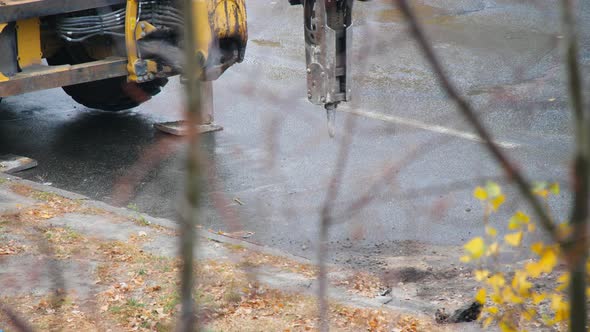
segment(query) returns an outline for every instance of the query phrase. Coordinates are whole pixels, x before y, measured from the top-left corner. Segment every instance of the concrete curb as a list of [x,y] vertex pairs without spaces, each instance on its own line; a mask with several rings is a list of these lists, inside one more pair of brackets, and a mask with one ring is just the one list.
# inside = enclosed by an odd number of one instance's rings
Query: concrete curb
[[[131,219],[140,217],[152,224],[164,227],[176,231],[178,223],[172,220],[155,217],[126,208],[113,206],[106,203],[90,199],[89,197],[39,183],[17,177],[13,175],[3,174],[0,177],[14,183],[22,184],[30,187],[36,190],[51,193],[73,200],[82,200],[86,205],[117,214]],[[277,249],[247,241],[226,236],[212,232],[208,230],[200,229],[199,233],[201,237],[221,243],[233,245],[240,245],[246,249],[253,250],[270,255],[282,257],[301,263],[308,264],[313,263],[310,260],[300,256],[293,255]]]

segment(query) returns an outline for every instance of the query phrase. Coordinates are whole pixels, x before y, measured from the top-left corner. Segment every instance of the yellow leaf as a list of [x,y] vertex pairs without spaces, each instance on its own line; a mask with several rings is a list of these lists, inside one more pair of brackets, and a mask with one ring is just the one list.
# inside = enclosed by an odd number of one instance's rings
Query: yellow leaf
[[498,254],[499,252],[499,244],[496,242],[495,242],[490,245],[489,246],[487,252],[486,250],[486,255],[489,256],[494,256]]
[[493,317],[488,317],[484,320],[483,324],[483,328],[486,329],[493,323]]
[[530,217],[521,211],[518,211],[510,218],[508,227],[510,230],[514,230],[518,229],[524,224],[528,224],[530,221]]
[[528,215],[521,211],[517,211],[514,216],[515,216],[520,223],[529,223],[530,219],[530,218]]
[[533,192],[536,193],[547,188],[547,183],[545,182],[541,182],[535,181],[533,185]]
[[497,231],[494,227],[488,226],[485,227],[486,234],[487,234],[492,237],[495,237],[497,235]]
[[544,315],[543,320],[543,321],[546,326],[553,326],[557,323],[554,319],[550,319],[549,317]]
[[549,190],[555,195],[559,195],[560,191],[560,187],[558,182],[555,182],[550,185]]
[[520,296],[527,297],[529,296],[529,292],[533,285],[532,283],[528,281],[528,277],[525,271],[520,271],[520,270],[515,272],[512,282],[512,287]]
[[548,249],[549,250],[545,250],[542,256],[539,261],[539,263],[542,267],[543,268],[543,272],[548,273],[550,273],[556,265],[557,263],[557,257],[556,253],[552,250]]
[[568,318],[569,320],[569,310],[563,309],[557,311],[556,310],[554,322],[559,322],[566,321]]
[[536,314],[536,310],[530,308],[526,310],[522,313],[523,318],[527,321],[531,321],[534,317]]
[[485,251],[485,243],[482,237],[476,237],[464,245],[465,250],[467,251],[472,259],[477,259],[481,257],[484,253]]
[[569,304],[567,301],[563,301],[563,300],[562,296],[557,294],[553,294],[551,298],[551,307],[555,313],[555,321],[563,321],[569,318]]
[[558,227],[558,233],[559,237],[564,238],[571,236],[572,230],[572,228],[570,224],[566,222],[565,223],[559,224]]
[[537,242],[531,245],[531,251],[540,256],[541,256],[542,252],[543,252],[544,246],[542,242]]
[[544,293],[532,293],[532,301],[534,305],[538,305],[540,303],[546,298],[546,294]]
[[485,308],[484,306],[484,311],[489,313],[493,315],[498,313],[499,312],[498,307],[494,306],[486,306]]
[[520,304],[524,302],[523,298],[522,298],[514,293],[510,287],[504,287],[502,291],[502,296],[504,299],[505,300],[511,303],[518,304]]
[[512,246],[516,247],[520,245],[522,240],[523,234],[523,232],[521,231],[519,232],[505,235],[504,239],[506,243],[507,243]]
[[482,289],[479,289],[475,297],[475,300],[480,303],[483,304],[486,302],[486,291],[484,288],[480,288]]
[[516,230],[520,228],[522,226],[517,221],[512,218],[509,220],[508,229],[511,230]]
[[501,321],[499,324],[500,330],[503,332],[515,332],[518,331],[506,322],[505,321]]
[[536,278],[540,276],[543,271],[543,266],[537,262],[530,262],[525,265],[525,269],[526,271],[531,277]]
[[497,273],[487,279],[486,283],[491,286],[497,288],[501,287],[505,285],[505,280],[502,274],[501,273]]
[[536,227],[534,223],[530,223],[527,225],[527,229],[529,233],[533,233],[536,229]]
[[505,200],[505,196],[502,194],[500,194],[491,201],[493,210],[496,211],[497,211],[499,207],[503,204]]
[[[518,285],[522,277],[522,273],[518,273],[522,271],[516,271],[511,284],[514,289],[518,288]],[[525,277],[526,279],[526,276]]]
[[489,275],[491,273],[487,270],[474,270],[475,278],[478,281],[482,281],[486,279]]
[[484,188],[483,188],[479,186],[475,188],[473,195],[475,198],[481,201],[483,201],[487,199],[487,194]]
[[557,280],[557,281],[560,285],[556,287],[557,292],[558,291],[562,291],[566,289],[569,285],[569,273],[563,273]]
[[467,256],[462,256],[461,258],[460,256],[460,261],[464,263],[467,263],[471,261],[471,257]]
[[493,302],[497,304],[503,304],[504,302],[504,301],[500,293],[499,292],[497,293],[493,293],[490,297]]
[[486,188],[485,189],[489,197],[494,198],[499,197],[497,196],[501,195],[501,188],[497,183],[490,181],[489,180],[486,184]]

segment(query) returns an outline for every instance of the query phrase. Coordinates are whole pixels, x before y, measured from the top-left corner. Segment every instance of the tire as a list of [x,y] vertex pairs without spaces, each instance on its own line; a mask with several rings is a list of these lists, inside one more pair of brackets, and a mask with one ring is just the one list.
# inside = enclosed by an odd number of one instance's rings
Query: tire
[[[108,111],[120,111],[136,107],[160,92],[162,87],[169,81],[165,78],[158,78],[152,81],[143,83],[127,82],[126,76],[101,80],[67,86],[61,88],[78,103],[90,108]],[[77,44],[75,45],[67,45],[46,60],[51,65],[78,64],[95,60],[88,55],[82,45]]]

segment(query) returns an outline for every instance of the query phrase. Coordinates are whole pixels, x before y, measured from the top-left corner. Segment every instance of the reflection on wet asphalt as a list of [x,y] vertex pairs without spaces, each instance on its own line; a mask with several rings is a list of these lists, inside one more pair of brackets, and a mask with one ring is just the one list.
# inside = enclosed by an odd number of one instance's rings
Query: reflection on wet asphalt
[[[331,229],[335,260],[369,264],[376,257],[375,250],[392,251],[400,241],[411,240],[441,244],[458,244],[481,230],[479,205],[471,197],[472,188],[486,179],[502,175],[479,143],[429,127],[439,126],[470,136],[470,132],[441,91],[405,31],[398,12],[390,8],[386,0],[356,4],[354,63],[355,103],[364,110],[385,114],[397,120],[386,122],[359,116],[341,194],[335,206],[338,214],[371,188],[372,202],[349,218],[340,218]],[[312,258],[319,210],[334,163],[346,113],[336,113],[336,139],[328,138],[325,111],[306,103],[302,33],[301,10],[280,1],[272,5],[253,3],[249,6],[250,42],[245,62],[229,70],[214,84],[216,120],[225,130],[203,136],[203,153],[207,160],[208,186],[202,220],[205,228],[228,231],[244,229],[256,234],[250,239]],[[571,147],[570,122],[557,45],[559,12],[550,1],[532,3],[497,1],[424,1],[420,10],[429,33],[456,84],[467,95],[500,141],[513,142],[518,148],[506,150],[535,180],[561,180],[565,187]],[[120,113],[101,112],[80,107],[59,89],[6,98],[0,105],[0,154],[11,153],[37,158],[40,167],[18,175],[35,181],[50,182],[57,187],[121,205],[134,204],[144,213],[176,219],[181,202],[185,148],[183,141],[155,131],[152,123],[182,118],[182,86],[174,79],[162,93],[137,109]],[[380,185],[371,187],[382,172],[417,150],[422,151]],[[569,204],[565,195],[552,203],[556,214],[564,214]],[[521,204],[517,199],[498,214],[498,224]],[[421,125],[407,125],[417,120]]]

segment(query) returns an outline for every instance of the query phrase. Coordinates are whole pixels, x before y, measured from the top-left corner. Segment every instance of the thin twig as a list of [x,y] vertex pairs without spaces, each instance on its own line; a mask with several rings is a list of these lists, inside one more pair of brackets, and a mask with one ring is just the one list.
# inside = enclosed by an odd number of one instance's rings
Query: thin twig
[[[487,181],[493,181],[499,183],[507,182],[504,176],[498,176],[496,177],[484,177],[461,180],[443,184],[424,187],[425,188],[411,189],[406,191],[394,193],[386,198],[390,201],[404,201],[441,195],[460,190],[472,190],[475,184]],[[371,203],[375,201],[375,196],[377,192],[370,194],[368,191],[367,193],[354,200],[349,206],[339,214],[337,219],[341,223],[349,220],[354,217],[359,213],[367,206]],[[377,178],[387,184],[391,184],[391,179],[389,180],[384,176]]]
[[327,332],[329,329],[328,306],[328,300],[327,287],[328,289],[326,258],[328,254],[328,249],[327,245],[328,239],[328,232],[332,222],[333,207],[338,196],[341,184],[348,160],[355,121],[355,117],[348,115],[346,122],[346,128],[339,148],[334,170],[332,174],[327,192],[325,201],[322,207],[320,223],[320,232],[318,248],[318,263],[319,267],[318,278],[319,285],[318,290],[320,332]]
[[[428,61],[438,80],[440,85],[446,93],[456,104],[459,111],[475,130],[484,142],[486,147],[493,157],[503,168],[509,178],[513,179],[520,192],[532,208],[538,218],[541,225],[552,237],[556,242],[560,241],[555,231],[556,227],[545,210],[540,200],[532,192],[530,183],[518,169],[512,164],[508,158],[495,143],[491,135],[471,106],[459,93],[445,73],[441,64],[425,34],[413,11],[408,4],[406,0],[397,0],[400,10],[406,18],[412,34],[418,43],[421,49],[423,54]],[[395,4],[396,0],[392,2]]]
[[419,157],[425,154],[429,151],[433,150],[433,147],[440,145],[447,140],[442,140],[438,137],[434,137],[412,149],[402,158],[386,167],[383,171],[380,176],[375,179],[369,186],[365,185],[366,189],[363,194],[350,203],[349,205],[340,215],[343,219],[339,220],[346,220],[352,217],[373,201],[376,194],[379,193],[381,187],[386,186],[391,186],[396,173],[409,165]]

